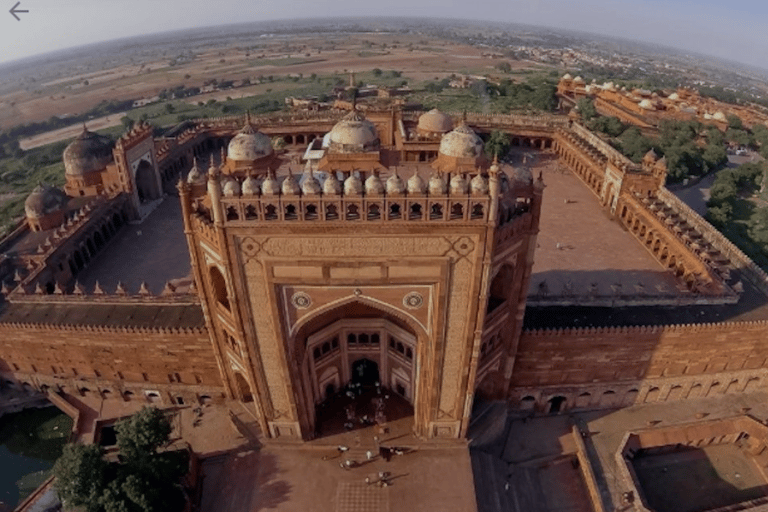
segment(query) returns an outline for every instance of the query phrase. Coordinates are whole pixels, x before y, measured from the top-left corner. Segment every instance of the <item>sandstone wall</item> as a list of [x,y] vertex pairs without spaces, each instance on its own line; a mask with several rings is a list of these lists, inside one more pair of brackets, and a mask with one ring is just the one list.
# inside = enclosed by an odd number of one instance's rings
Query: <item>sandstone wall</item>
[[753,322],[654,327],[602,328],[527,331],[522,334],[514,370],[510,399],[524,409],[549,410],[553,397],[560,397],[558,408],[597,408],[629,405],[633,403],[672,400],[757,389],[764,385],[768,366],[768,322]]
[[175,402],[177,397],[209,396],[215,398],[223,394],[223,387],[207,331],[203,329],[144,329],[19,325],[1,324],[0,329],[0,383],[12,386],[26,386],[38,389],[62,387],[71,394],[81,391],[122,394],[128,389],[135,395],[146,396],[146,391],[157,391],[160,401]]

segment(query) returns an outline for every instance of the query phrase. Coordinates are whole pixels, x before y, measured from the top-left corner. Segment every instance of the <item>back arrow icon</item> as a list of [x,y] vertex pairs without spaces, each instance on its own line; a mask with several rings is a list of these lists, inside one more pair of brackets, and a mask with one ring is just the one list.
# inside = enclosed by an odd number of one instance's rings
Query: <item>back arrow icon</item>
[[26,10],[21,10],[16,8],[20,6],[20,1],[18,1],[10,10],[9,12],[19,21],[21,20],[17,14],[18,13],[27,13],[30,11]]

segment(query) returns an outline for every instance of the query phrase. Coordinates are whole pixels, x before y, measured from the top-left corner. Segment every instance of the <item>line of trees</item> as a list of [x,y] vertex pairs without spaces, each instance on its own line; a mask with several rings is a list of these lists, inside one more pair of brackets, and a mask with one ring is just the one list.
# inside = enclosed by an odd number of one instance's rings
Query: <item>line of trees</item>
[[[716,126],[706,126],[697,121],[661,120],[659,127],[659,136],[655,138],[648,137],[637,127],[623,123],[616,117],[599,115],[591,99],[583,98],[577,102],[578,109],[586,126],[609,137],[613,146],[634,162],[640,162],[643,156],[651,149],[666,158],[668,173],[668,181],[672,183],[680,182],[689,177],[700,176],[725,166],[727,162],[727,154],[726,145],[729,139],[729,133],[723,134]],[[739,120],[731,129],[730,137],[741,135],[743,131]]]

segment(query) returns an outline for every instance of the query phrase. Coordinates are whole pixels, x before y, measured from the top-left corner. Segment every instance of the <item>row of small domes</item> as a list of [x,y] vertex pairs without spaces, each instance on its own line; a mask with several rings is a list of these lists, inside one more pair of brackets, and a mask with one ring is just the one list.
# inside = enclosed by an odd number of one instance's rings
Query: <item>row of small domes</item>
[[281,181],[271,172],[261,181],[249,175],[242,183],[230,176],[225,176],[221,181],[222,192],[224,196],[230,197],[242,195],[247,196],[263,195],[267,196],[278,195],[335,195],[356,196],[363,194],[373,196],[386,194],[393,196],[407,194],[422,195],[428,193],[432,195],[445,195],[449,193],[453,195],[487,195],[489,191],[488,179],[481,174],[476,175],[469,181],[461,174],[454,174],[448,181],[441,174],[434,174],[426,183],[416,171],[406,182],[396,172],[384,181],[376,174],[371,175],[364,181],[354,173],[341,182],[334,173],[329,173],[322,183],[311,173],[305,173],[300,183],[291,172]]

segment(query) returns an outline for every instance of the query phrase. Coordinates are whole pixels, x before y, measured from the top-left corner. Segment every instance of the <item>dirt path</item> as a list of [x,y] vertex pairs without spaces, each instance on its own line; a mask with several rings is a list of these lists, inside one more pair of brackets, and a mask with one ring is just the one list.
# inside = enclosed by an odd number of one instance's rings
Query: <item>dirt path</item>
[[[28,150],[33,148],[76,137],[82,132],[82,124],[76,124],[67,127],[47,132],[18,141],[19,145],[22,150]],[[123,112],[87,121],[88,130],[94,131],[122,124],[120,119],[127,114]]]

